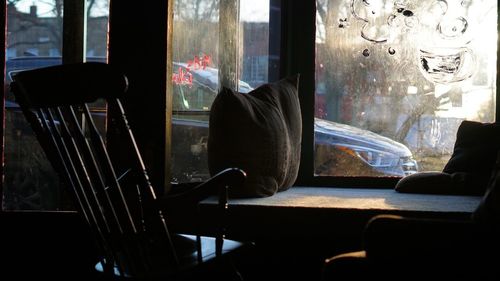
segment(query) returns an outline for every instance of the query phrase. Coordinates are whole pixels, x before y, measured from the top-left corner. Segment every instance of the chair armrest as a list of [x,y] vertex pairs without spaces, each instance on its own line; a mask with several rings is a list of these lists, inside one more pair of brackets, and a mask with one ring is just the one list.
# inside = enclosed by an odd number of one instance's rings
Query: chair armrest
[[[238,168],[228,168],[213,176],[204,182],[194,186],[189,186],[178,191],[166,195],[158,200],[159,208],[176,208],[178,207],[183,208],[187,206],[194,207],[202,200],[212,195],[221,194],[226,187],[231,188],[242,184],[246,178],[246,173],[242,170]],[[219,198],[219,202],[222,203],[221,200],[227,202],[227,195],[223,198]]]
[[[242,184],[246,178],[246,174],[243,170],[236,168],[227,168],[204,182],[191,188],[186,189],[166,196],[157,201],[157,207],[161,209],[166,209],[167,213],[191,216],[197,211],[197,207],[199,202],[211,195],[218,194],[218,218],[215,227],[215,251],[216,256],[220,256],[222,252],[226,228],[226,219],[228,195],[227,189]],[[198,259],[201,259],[201,252],[202,252],[200,236],[197,234],[197,239]]]

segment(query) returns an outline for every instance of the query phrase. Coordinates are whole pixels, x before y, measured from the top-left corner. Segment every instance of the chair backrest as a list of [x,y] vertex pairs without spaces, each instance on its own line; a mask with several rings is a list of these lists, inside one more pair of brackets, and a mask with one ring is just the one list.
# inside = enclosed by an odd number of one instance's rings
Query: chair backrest
[[[48,67],[20,72],[13,77],[12,90],[23,112],[51,163],[78,203],[79,210],[92,229],[103,253],[105,272],[138,275],[148,271],[158,260],[150,260],[151,252],[164,253],[164,266],[175,268],[179,263],[162,212],[155,207],[156,196],[151,184],[132,132],[127,122],[120,98],[126,92],[128,84],[127,77],[108,64],[90,62]],[[120,155],[120,171],[112,159],[104,140],[95,123],[95,118],[104,118],[102,112],[94,112],[88,104],[102,98],[107,102],[110,125],[120,136],[120,144],[128,150]]]

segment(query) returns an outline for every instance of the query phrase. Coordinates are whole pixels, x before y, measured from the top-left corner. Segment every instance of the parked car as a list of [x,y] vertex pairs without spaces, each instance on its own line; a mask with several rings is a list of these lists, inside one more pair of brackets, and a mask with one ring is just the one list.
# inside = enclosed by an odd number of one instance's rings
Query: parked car
[[[316,175],[341,176],[404,176],[418,172],[418,164],[413,158],[412,153],[405,145],[369,131],[346,125],[322,119],[316,117],[314,126],[315,138],[315,171]],[[192,170],[184,170],[185,166],[177,166],[182,169],[177,171],[174,163],[174,173],[180,181],[208,177],[206,166],[206,148],[208,133],[208,116],[209,108],[217,93],[218,81],[218,70],[210,67],[195,69],[184,63],[174,63],[174,106],[173,131],[174,159],[193,159],[191,164]],[[252,90],[251,85],[239,80],[239,92],[246,93]],[[185,73],[190,73],[185,81],[178,77],[185,77]],[[192,156],[184,154],[191,150]]]
[[318,118],[315,118],[315,124],[314,128],[315,136],[315,147],[316,151],[315,160],[315,168],[316,174],[335,176],[404,176],[418,172],[418,164],[413,158],[411,151],[404,145],[388,138],[367,130]]
[[[403,176],[418,172],[417,162],[413,159],[411,151],[404,145],[375,133],[350,126],[316,118],[314,127],[316,156],[315,161],[315,170],[317,175],[366,176]],[[174,63],[174,68],[172,80],[174,85],[173,108],[173,180],[177,182],[196,181],[203,180],[209,177],[207,162],[208,119],[210,106],[217,93],[218,79],[218,70],[207,66],[201,67],[192,67],[185,63]],[[6,65],[8,84],[12,75],[19,71],[34,68],[59,64],[62,60],[58,57],[41,57],[20,57],[7,60]],[[7,96],[5,105],[8,114],[19,111],[18,107],[10,93],[6,90]],[[252,87],[247,83],[239,80],[239,91],[245,93],[251,91]],[[89,61],[104,61],[104,58],[90,58]],[[26,127],[16,129],[28,134]],[[23,126],[18,122],[12,126]],[[8,165],[10,156],[6,155]]]

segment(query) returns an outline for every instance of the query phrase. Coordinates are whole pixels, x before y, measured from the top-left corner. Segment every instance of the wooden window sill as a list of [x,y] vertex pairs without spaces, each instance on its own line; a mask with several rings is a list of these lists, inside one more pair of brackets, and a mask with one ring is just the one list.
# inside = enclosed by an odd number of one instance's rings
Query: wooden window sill
[[[370,218],[378,214],[392,214],[404,216],[467,220],[480,202],[481,197],[477,196],[410,194],[399,193],[391,189],[338,188],[322,187],[293,187],[288,190],[266,198],[234,199],[229,200],[229,214],[227,220],[228,231],[238,238],[253,240],[260,237],[311,236],[310,237],[357,234],[362,233],[363,227]],[[213,213],[216,209],[216,198],[208,198],[200,203],[200,215],[202,224],[213,225]]]

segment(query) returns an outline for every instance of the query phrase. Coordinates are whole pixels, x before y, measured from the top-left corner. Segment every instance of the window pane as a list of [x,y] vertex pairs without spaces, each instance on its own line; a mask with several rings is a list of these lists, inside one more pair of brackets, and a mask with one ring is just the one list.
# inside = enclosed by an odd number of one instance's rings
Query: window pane
[[[207,162],[207,153],[208,121],[210,108],[219,88],[219,64],[226,48],[219,43],[219,0],[179,0],[175,2],[173,30],[173,75],[172,80],[174,89],[173,104],[173,136],[172,140],[173,150],[173,182],[185,182],[205,180],[209,177]],[[269,0],[240,0],[240,24],[236,29],[239,36],[238,60],[233,62],[239,64],[238,83],[238,91],[247,92],[259,85],[268,81],[269,73]]]
[[[105,62],[107,61],[107,46],[108,30],[109,8],[109,0],[87,0],[87,7],[86,47],[85,53],[86,55],[86,61]],[[90,111],[100,118],[94,118],[95,125],[104,137],[106,130],[106,104],[104,100],[99,100],[91,104]]]
[[[58,177],[51,167],[12,95],[7,89],[5,104],[5,173],[3,189],[3,207],[7,210],[65,210],[71,208],[70,204],[59,185]],[[11,2],[8,6],[6,79],[5,84],[7,88],[11,80],[12,75],[19,71],[45,66],[61,64],[62,44],[62,17],[63,13],[62,0],[46,1],[21,0]],[[108,15],[107,0],[89,1],[88,11],[87,52],[90,56],[89,60],[105,61],[107,36],[107,19]],[[100,126],[104,129],[104,120]]]
[[317,27],[315,135],[315,171],[317,175],[360,176],[404,176],[416,171],[417,166],[412,157],[417,161],[419,171],[441,171],[452,153],[457,128],[463,119],[493,123],[495,114],[497,25],[497,2],[490,0],[464,1],[348,0],[317,0]]
[[[270,38],[269,34],[270,28],[270,5],[269,0],[240,0],[240,17],[241,27],[242,53],[240,65],[242,65],[241,80],[247,82],[253,89],[269,81],[269,62],[272,61],[270,57]],[[279,45],[279,41],[273,43]],[[242,88],[240,91],[244,91]]]

